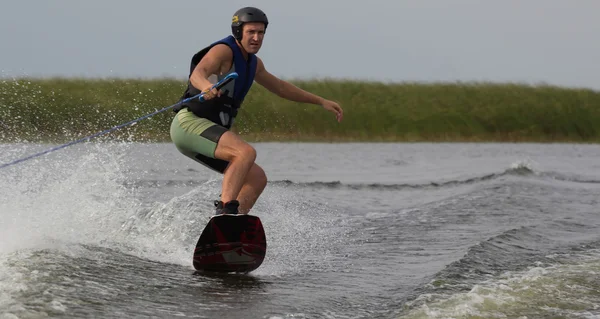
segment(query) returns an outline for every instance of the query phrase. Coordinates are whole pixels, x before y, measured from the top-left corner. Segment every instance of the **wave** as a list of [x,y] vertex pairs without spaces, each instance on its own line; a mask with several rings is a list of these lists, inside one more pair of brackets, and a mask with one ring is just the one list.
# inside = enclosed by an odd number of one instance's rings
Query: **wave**
[[[343,183],[340,181],[320,181],[298,182],[287,179],[269,181],[268,184],[284,187],[335,189],[339,189],[389,191],[394,191],[406,189],[417,189],[440,188],[474,184],[499,179],[503,177],[510,176],[529,178],[538,178],[585,184],[600,184],[600,179],[589,178],[577,175],[550,171],[546,172],[533,169],[531,164],[521,162],[517,162],[507,169],[499,173],[493,173],[462,179],[455,179],[443,181],[434,181],[423,183],[398,183],[394,184],[376,183]],[[210,180],[196,180],[142,179],[144,180],[127,181],[125,186],[138,187],[194,187],[206,184]]]
[[557,172],[543,172],[538,174],[542,177],[544,177],[549,178],[555,180],[570,182],[588,184],[600,184],[600,179],[588,178],[582,176],[570,174],[565,174]]
[[[531,226],[524,226],[508,230],[470,247],[464,257],[448,266],[435,277],[446,286],[453,289],[463,286],[469,286],[474,282],[489,276],[494,276],[508,270],[519,270],[535,264],[540,265],[545,263],[554,265],[556,258],[555,253],[560,253],[599,248],[600,244],[597,240],[596,226],[563,220],[551,222],[545,225]],[[578,234],[577,240],[570,236],[568,240],[561,236],[563,233]],[[576,240],[575,244],[569,240]],[[589,243],[585,240],[594,240]]]
[[[595,275],[600,264],[599,242],[595,242],[583,252],[548,255],[545,259],[554,259],[553,263],[536,262],[522,269],[505,271],[496,276],[483,278],[466,289],[446,293],[437,289],[430,289],[408,302],[401,311],[401,318],[455,318],[459,317],[508,318],[526,317],[533,318],[567,317],[572,318],[598,318],[600,314],[597,304],[600,292],[597,288],[600,281]],[[434,285],[444,286],[437,278]]]
[[[524,226],[507,230],[471,246],[463,257],[448,265],[424,285],[417,288],[408,299],[405,309],[405,317],[450,317],[471,315],[487,317],[497,317],[501,312],[510,317],[524,314],[521,304],[536,304],[546,302],[550,299],[560,300],[561,295],[548,297],[548,293],[564,289],[565,282],[569,282],[574,288],[562,296],[572,299],[563,303],[566,312],[572,311],[571,304],[581,302],[589,306],[591,302],[600,296],[597,290],[592,294],[581,293],[585,290],[594,287],[598,284],[586,278],[600,266],[600,242],[596,233],[596,226],[563,220],[536,226]],[[579,233],[577,239],[560,237],[561,233]],[[502,304],[509,308],[496,307]],[[548,313],[540,317],[552,316]],[[582,289],[577,292],[578,284]],[[534,311],[542,311],[540,307]]]

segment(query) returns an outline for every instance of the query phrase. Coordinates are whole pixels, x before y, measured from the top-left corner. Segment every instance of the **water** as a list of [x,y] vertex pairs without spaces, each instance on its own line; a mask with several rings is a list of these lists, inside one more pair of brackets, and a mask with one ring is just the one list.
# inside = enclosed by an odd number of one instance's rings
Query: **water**
[[[212,202],[219,195],[221,178],[179,154],[171,144],[80,144],[0,171],[0,318],[83,317],[119,318],[123,317],[270,318],[600,318],[600,160],[600,148],[596,145],[542,144],[315,144],[257,143],[258,162],[266,171],[270,182],[252,213],[261,217],[268,239],[267,257],[261,267],[249,275],[208,276],[195,274],[191,262],[192,250],[201,231],[213,211]],[[50,145],[13,144],[0,146],[3,163],[43,150]]]

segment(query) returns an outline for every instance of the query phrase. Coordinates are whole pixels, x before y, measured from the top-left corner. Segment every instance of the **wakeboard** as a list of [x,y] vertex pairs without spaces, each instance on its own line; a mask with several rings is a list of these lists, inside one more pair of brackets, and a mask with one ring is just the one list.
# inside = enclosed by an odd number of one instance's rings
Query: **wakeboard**
[[218,272],[241,272],[246,273],[257,269],[262,263],[265,257],[267,247],[266,236],[260,219],[256,216],[244,214],[235,215],[225,214],[212,216],[202,232],[194,250],[193,261],[194,268],[199,271]]

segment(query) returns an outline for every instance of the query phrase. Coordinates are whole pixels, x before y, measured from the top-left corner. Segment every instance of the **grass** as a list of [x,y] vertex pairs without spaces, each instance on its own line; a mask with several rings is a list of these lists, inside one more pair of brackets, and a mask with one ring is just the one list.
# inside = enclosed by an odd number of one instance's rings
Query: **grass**
[[[466,141],[539,142],[600,142],[600,92],[588,89],[565,88],[546,85],[530,85],[510,83],[385,83],[342,80],[291,81],[297,86],[340,103],[345,113],[343,123],[336,123],[334,115],[315,105],[294,103],[277,97],[258,85],[253,86],[238,116],[234,130],[250,141],[402,141],[455,142]],[[88,79],[66,78],[36,79],[0,80],[0,142],[62,142],[84,137],[130,121],[176,103],[183,93],[185,81],[171,79]],[[169,128],[173,113],[169,110],[130,126],[108,134],[102,138],[152,142],[170,141]]]

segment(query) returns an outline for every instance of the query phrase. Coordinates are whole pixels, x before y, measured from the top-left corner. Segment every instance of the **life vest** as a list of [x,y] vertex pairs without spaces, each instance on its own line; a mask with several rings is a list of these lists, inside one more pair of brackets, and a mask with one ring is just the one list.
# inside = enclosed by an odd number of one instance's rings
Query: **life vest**
[[[186,107],[198,117],[206,118],[229,129],[232,125],[235,118],[249,90],[253,83],[256,72],[257,60],[255,54],[248,54],[248,60],[245,59],[233,36],[231,35],[213,43],[195,54],[192,58],[190,66],[189,78],[192,74],[196,66],[211,48],[218,44],[226,44],[232,49],[233,55],[233,61],[231,69],[225,74],[217,76],[219,81],[229,73],[234,72],[238,73],[238,77],[221,88],[222,93],[220,97],[216,97],[210,100],[202,102],[197,99],[193,99],[183,103],[174,109],[175,113]],[[189,80],[188,85],[181,99],[185,99],[200,94],[201,90],[193,86]]]

